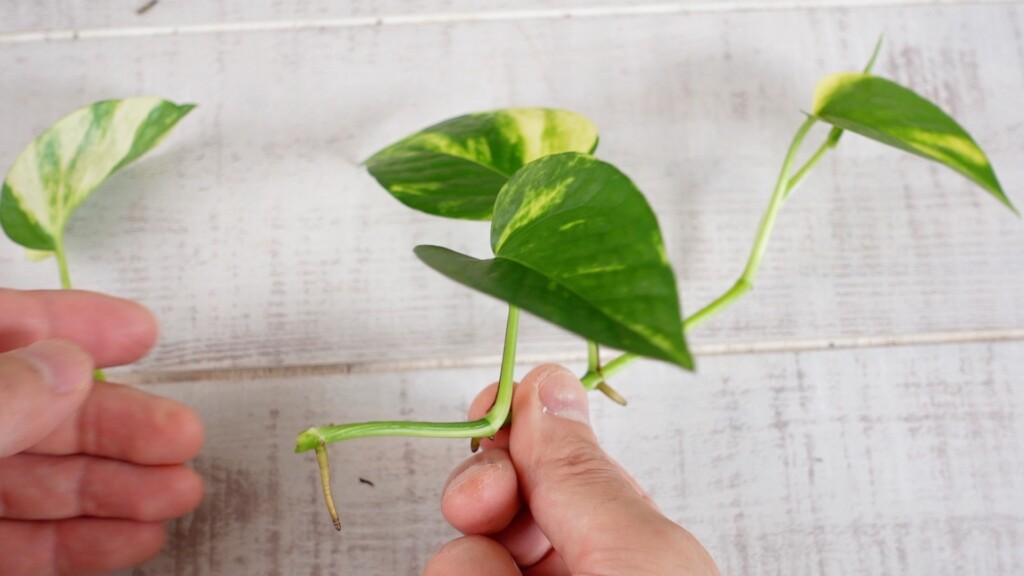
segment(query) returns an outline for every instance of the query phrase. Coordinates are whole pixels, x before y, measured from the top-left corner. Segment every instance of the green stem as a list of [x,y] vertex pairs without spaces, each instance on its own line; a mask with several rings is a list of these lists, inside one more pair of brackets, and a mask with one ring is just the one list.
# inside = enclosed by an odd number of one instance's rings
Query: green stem
[[604,381],[605,375],[604,370],[600,363],[599,350],[599,346],[596,342],[587,340],[588,352],[588,366],[586,374],[580,379],[588,390],[594,390],[600,383]]
[[[54,247],[54,252],[57,262],[59,272],[61,287],[64,290],[70,290],[72,287],[67,259],[62,236],[58,236],[55,240]],[[104,373],[101,369],[95,369],[93,375],[94,380],[103,382],[107,380]]]
[[443,438],[479,438],[493,436],[505,422],[510,411],[513,389],[513,377],[518,327],[519,309],[510,305],[497,394],[493,406],[483,418],[469,422],[376,421],[369,422],[312,427],[299,434],[296,440],[295,452],[303,452],[338,441],[377,436],[389,436]]
[[[790,177],[791,171],[797,154],[808,132],[817,120],[813,117],[808,116],[798,129],[794,136],[786,155],[769,204],[761,220],[750,255],[741,275],[733,285],[723,294],[694,314],[684,320],[683,326],[684,332],[689,332],[722,311],[751,290],[765,252],[778,213],[790,193],[799,186],[828,150],[835,147],[841,130],[833,129],[808,161]],[[593,389],[606,378],[620,371],[640,356],[630,353],[624,353],[604,366],[600,375],[589,371],[581,379],[585,387]]]
[[737,284],[743,281],[752,285],[767,247],[770,235],[778,213],[781,208],[789,189],[790,178],[789,174],[800,146],[812,126],[817,120],[809,116],[798,129],[788,150],[767,209],[763,216],[757,232],[752,250],[746,266]]
[[828,136],[811,157],[790,179],[784,195],[784,200],[788,199],[790,194],[800,185],[809,173],[817,164],[828,150],[832,149],[838,144],[839,138],[843,131],[838,128],[832,128]]
[[588,348],[588,372],[598,373],[601,371],[599,351],[599,347],[596,342],[588,340],[587,342]]
[[700,310],[685,320],[683,326],[685,333],[693,329],[702,324],[729,306],[752,289],[753,285],[741,276],[730,289]]
[[375,436],[429,437],[434,438],[473,438],[475,443],[477,438],[493,436],[508,419],[511,407],[514,383],[513,378],[518,328],[519,309],[510,305],[508,316],[503,355],[497,393],[494,403],[484,418],[471,422],[440,422],[383,421],[313,427],[299,434],[296,441],[296,453],[315,449],[326,504],[335,528],[340,530],[341,524],[331,494],[328,454],[325,447],[330,442]]
[[61,288],[65,290],[70,290],[72,287],[67,260],[62,237],[58,237],[55,241],[54,249],[54,253],[56,257],[60,278]]

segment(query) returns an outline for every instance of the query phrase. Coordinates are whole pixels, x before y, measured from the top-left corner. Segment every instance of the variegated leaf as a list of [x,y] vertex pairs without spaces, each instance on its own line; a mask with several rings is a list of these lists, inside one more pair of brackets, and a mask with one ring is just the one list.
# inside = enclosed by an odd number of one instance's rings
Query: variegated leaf
[[54,251],[61,241],[67,221],[76,208],[108,177],[158,144],[173,126],[192,109],[193,105],[178,105],[162,99],[146,97],[103,101],[78,110],[57,122],[21,152],[5,179],[0,197],[0,224],[9,238],[29,249],[40,251]]
[[814,116],[839,128],[851,131],[922,157],[939,162],[960,173],[980,186],[1013,211],[1017,212],[1002,189],[987,157],[971,137],[956,121],[934,104],[914,92],[891,81],[865,73],[839,73],[827,76],[819,82],[815,92],[813,110]]
[[586,118],[578,114],[561,110],[520,108],[465,115],[431,126],[381,150],[365,162],[373,177],[398,200],[413,208],[431,214],[455,218],[485,220],[491,217],[495,199],[501,188],[517,170],[529,162],[546,155],[569,151],[592,153],[598,142],[597,128]]
[[418,246],[415,253],[426,263],[452,279],[517,306],[591,340],[618,349],[669,361],[690,369],[694,364],[685,342],[676,285],[654,213],[636,186],[614,166],[583,154],[566,153],[544,157],[524,167],[509,181],[497,198],[490,236],[495,259],[480,260],[435,246]]

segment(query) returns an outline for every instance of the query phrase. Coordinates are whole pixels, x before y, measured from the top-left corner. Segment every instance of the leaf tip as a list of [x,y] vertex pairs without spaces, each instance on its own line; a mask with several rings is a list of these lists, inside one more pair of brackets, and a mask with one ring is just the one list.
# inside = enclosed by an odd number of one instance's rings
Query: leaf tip
[[688,371],[695,372],[696,368],[695,362],[693,357],[685,343],[684,342],[682,350],[674,351],[671,355],[670,362]]

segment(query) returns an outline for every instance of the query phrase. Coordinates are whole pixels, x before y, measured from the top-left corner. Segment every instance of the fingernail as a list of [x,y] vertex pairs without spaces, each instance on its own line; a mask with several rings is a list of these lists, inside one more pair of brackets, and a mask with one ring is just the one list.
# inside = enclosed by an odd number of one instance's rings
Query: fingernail
[[588,402],[585,389],[575,375],[561,367],[547,374],[538,385],[538,393],[545,412],[564,418],[584,423],[589,423]]
[[57,341],[42,341],[16,351],[37,369],[43,379],[55,393],[66,393],[87,386],[91,381],[92,362],[83,352],[76,347],[68,343]]
[[445,494],[450,494],[456,492],[469,482],[479,478],[483,478],[480,471],[485,468],[491,466],[500,466],[500,463],[494,458],[490,452],[483,452],[473,457],[465,467],[449,480],[445,489]]
[[475,477],[476,472],[480,465],[481,464],[475,462],[461,471],[449,481],[444,491],[447,495],[458,491],[462,486]]

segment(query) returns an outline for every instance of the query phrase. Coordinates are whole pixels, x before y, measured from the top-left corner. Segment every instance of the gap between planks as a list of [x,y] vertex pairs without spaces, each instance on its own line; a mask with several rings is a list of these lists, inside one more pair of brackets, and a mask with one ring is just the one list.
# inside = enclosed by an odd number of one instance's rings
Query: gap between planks
[[236,22],[50,30],[11,31],[0,33],[0,44],[9,43],[51,42],[84,40],[255,32],[290,31],[396,26],[538,20],[575,18],[579,19],[627,16],[674,15],[708,13],[880,7],[884,6],[1010,4],[1018,0],[781,0],[769,2],[765,0],[700,0],[688,2],[664,3],[634,6],[584,7],[440,13],[425,14],[362,16],[253,22]]
[[[499,366],[501,362],[501,355],[478,355],[462,358],[414,359],[398,361],[374,361],[322,364],[189,370],[145,371],[115,373],[118,382],[134,385],[146,385],[208,381],[240,381],[340,375],[359,373],[397,372]],[[932,332],[914,334],[778,341],[748,342],[695,345],[690,348],[695,356],[717,356],[873,348],[1024,341],[1024,328],[1013,329]],[[567,363],[585,362],[587,357],[586,353],[563,352],[540,354],[519,354],[516,364]]]

